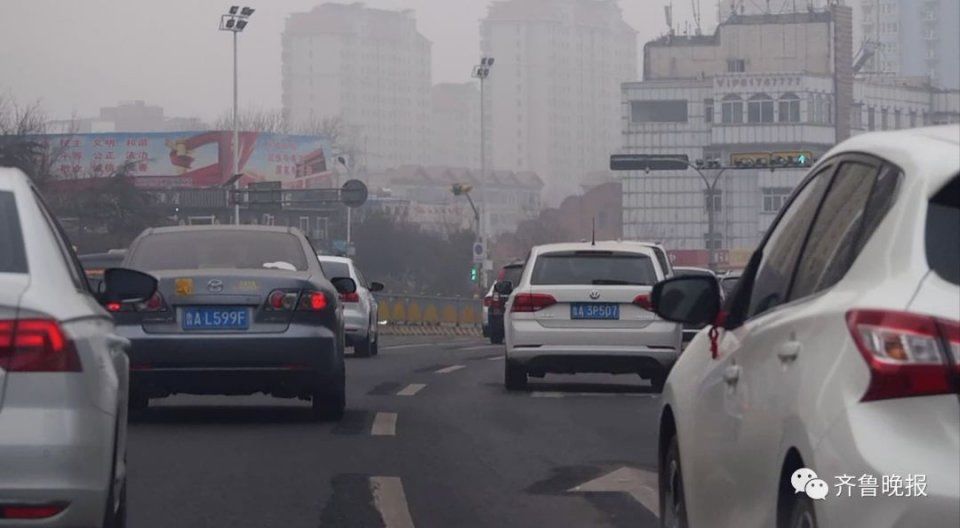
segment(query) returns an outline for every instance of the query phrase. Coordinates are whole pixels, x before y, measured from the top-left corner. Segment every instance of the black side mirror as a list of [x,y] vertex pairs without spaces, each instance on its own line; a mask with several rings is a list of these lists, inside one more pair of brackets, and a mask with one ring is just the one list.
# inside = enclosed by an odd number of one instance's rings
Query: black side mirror
[[501,295],[510,295],[513,290],[513,286],[511,281],[497,281],[494,286],[494,291]]
[[714,323],[720,310],[721,304],[719,287],[715,278],[703,276],[684,276],[667,279],[656,284],[653,288],[651,299],[656,314],[666,320],[676,322],[697,325]]
[[371,282],[369,288],[370,292],[378,292],[384,290],[385,287],[383,283],[377,282]]
[[139,271],[123,268],[111,268],[104,271],[102,282],[99,286],[100,299],[101,303],[132,303],[143,302],[151,298],[157,290],[158,280],[152,276]]
[[352,278],[346,277],[337,277],[330,280],[330,281],[339,294],[347,294],[356,292],[357,288],[356,282]]

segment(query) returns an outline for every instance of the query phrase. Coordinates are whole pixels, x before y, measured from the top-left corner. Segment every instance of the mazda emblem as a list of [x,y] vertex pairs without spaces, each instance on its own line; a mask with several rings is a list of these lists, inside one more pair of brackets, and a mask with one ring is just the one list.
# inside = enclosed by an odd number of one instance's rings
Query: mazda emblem
[[208,282],[207,287],[208,291],[215,293],[223,292],[223,280],[213,279]]

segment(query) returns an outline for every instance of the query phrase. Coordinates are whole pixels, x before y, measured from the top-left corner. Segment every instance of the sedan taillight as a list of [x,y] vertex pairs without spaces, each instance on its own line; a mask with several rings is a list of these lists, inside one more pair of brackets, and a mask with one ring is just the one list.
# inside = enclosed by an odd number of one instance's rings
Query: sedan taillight
[[296,291],[272,290],[267,298],[265,309],[269,311],[293,311],[297,305],[299,293]]
[[297,309],[300,311],[311,311],[315,312],[324,310],[329,305],[326,296],[323,292],[315,291],[304,291],[301,296],[299,304]]
[[57,322],[49,319],[18,319],[16,320],[0,320],[0,366],[9,372],[78,372],[82,370],[78,355],[73,342],[68,339]]
[[343,293],[339,294],[339,297],[342,302],[360,303],[360,295],[356,292],[352,292],[350,293]]
[[631,304],[633,304],[647,311],[652,311],[654,310],[650,295],[649,293],[644,293],[636,296]]
[[853,310],[847,313],[847,325],[857,347],[869,367],[872,379],[861,401],[869,401],[894,398],[951,393],[956,391],[955,380],[960,371],[960,323],[912,313],[877,310]]
[[548,294],[532,293],[520,293],[515,296],[511,308],[511,312],[536,312],[553,305],[557,303],[556,299],[552,296]]

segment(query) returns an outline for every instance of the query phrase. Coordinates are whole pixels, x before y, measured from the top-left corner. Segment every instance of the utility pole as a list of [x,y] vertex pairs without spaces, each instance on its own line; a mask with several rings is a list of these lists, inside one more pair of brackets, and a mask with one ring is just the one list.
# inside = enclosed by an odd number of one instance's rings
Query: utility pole
[[[478,214],[478,234],[479,242],[483,244],[485,252],[487,248],[487,236],[488,228],[485,221],[489,218],[489,204],[487,200],[486,185],[487,176],[486,163],[485,105],[485,99],[484,84],[494,63],[494,57],[481,57],[481,63],[473,68],[472,77],[479,79],[480,85],[480,184],[480,210]],[[487,284],[485,268],[481,276],[481,288],[486,288]]]
[[238,35],[247,26],[249,17],[253,14],[255,10],[246,6],[241,9],[237,6],[231,6],[227,13],[221,16],[220,31],[231,31],[233,35],[233,102],[232,123],[233,127],[232,144],[232,172],[231,177],[234,181],[233,185],[234,191],[234,224],[240,225],[240,208],[238,191],[239,187],[239,149],[240,151],[238,120]]

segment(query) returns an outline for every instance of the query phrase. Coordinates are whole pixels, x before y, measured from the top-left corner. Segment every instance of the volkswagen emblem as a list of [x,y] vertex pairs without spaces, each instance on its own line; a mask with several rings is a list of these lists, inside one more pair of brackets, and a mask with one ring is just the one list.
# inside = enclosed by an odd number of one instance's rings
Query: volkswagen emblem
[[207,283],[207,287],[208,291],[215,293],[223,292],[223,281],[218,279],[212,279]]
[[589,292],[589,297],[594,300],[598,299],[600,296],[600,291],[595,289]]

